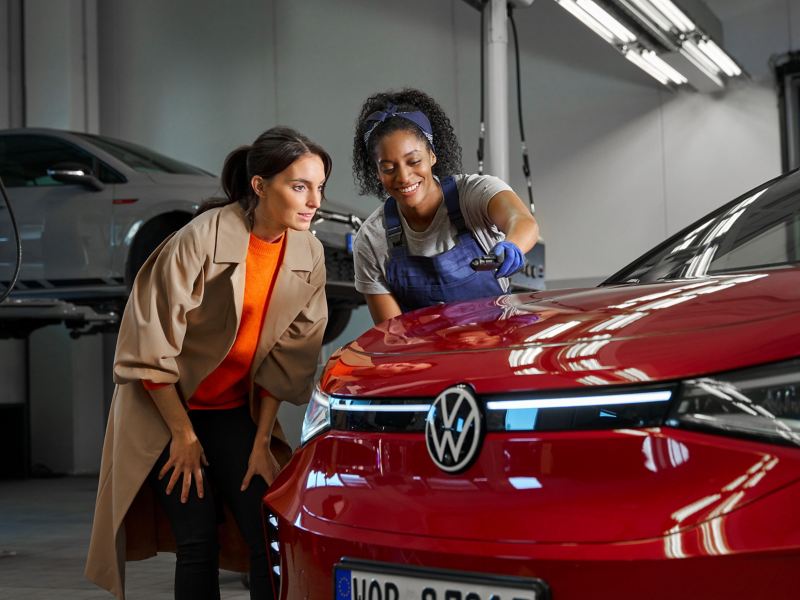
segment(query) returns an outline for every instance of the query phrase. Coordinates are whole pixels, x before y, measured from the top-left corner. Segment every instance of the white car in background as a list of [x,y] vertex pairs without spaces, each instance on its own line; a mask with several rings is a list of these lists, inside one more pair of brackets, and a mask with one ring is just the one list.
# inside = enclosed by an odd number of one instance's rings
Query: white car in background
[[[132,282],[142,263],[165,237],[189,221],[203,199],[221,195],[220,183],[213,174],[131,143],[102,136],[49,129],[26,128],[0,131],[0,175],[10,197],[22,244],[22,266],[19,279],[9,299],[0,306],[0,337],[24,336],[39,326],[64,321],[76,335],[115,328]],[[329,324],[324,338],[329,342],[345,328],[352,310],[364,300],[354,289],[351,240],[362,220],[343,207],[326,200],[312,228],[324,246],[328,280]],[[13,273],[16,256],[16,239],[5,202],[0,203],[0,292],[7,287]]]

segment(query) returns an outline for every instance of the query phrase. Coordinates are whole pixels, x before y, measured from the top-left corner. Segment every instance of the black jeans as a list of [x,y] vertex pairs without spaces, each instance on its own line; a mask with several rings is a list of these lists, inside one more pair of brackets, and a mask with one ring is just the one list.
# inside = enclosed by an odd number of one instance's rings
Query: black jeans
[[240,491],[255,437],[256,427],[249,415],[248,406],[227,410],[198,410],[188,412],[209,464],[204,470],[204,499],[198,499],[194,481],[186,505],[180,502],[180,480],[169,495],[165,495],[170,473],[159,482],[158,474],[169,457],[169,444],[164,450],[150,473],[148,480],[167,516],[177,543],[177,555],[175,577],[175,600],[219,600],[219,596],[217,524],[222,502],[229,508],[250,550],[250,595],[252,600],[269,600],[273,598],[261,509],[261,502],[268,486],[260,476],[253,477],[246,491]]

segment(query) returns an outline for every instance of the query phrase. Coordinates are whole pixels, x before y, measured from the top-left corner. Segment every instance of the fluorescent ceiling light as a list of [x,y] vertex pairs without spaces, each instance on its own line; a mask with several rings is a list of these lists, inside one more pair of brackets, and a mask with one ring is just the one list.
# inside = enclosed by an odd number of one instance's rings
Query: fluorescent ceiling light
[[641,55],[637,51],[629,50],[624,55],[628,60],[657,80],[664,85],[668,84],[670,80],[664,73],[662,73],[653,66],[643,59]]
[[636,41],[637,37],[614,17],[605,10],[599,6],[592,0],[577,0],[577,5],[582,9],[588,13],[598,21],[615,36],[624,43],[630,43]]
[[691,62],[717,85],[720,87],[724,87],[723,81],[720,79],[719,74],[721,70],[715,63],[704,54],[694,42],[690,40],[685,40],[681,46],[680,53]]
[[709,58],[729,77],[733,77],[741,75],[742,71],[734,61],[712,40],[708,39],[704,39],[697,43],[698,48]]
[[[742,69],[715,43],[671,0],[617,0],[601,2],[594,0],[555,0],[559,5],[614,47],[630,61],[662,84],[670,86],[681,86],[689,83],[689,77],[695,77],[695,71],[691,70],[688,77],[663,59],[652,50],[648,49],[640,37],[645,32],[658,38],[666,48],[676,50],[717,87],[724,88],[724,78],[742,75]],[[710,91],[714,88],[699,78],[693,78],[692,85],[702,91]],[[625,8],[618,13],[605,8],[612,5]],[[671,62],[683,70],[683,61]]]
[[583,9],[573,0],[556,0],[560,6],[561,6],[610,44],[615,44],[615,37],[613,33]]
[[668,32],[671,30],[672,26],[671,22],[667,19],[647,0],[631,0],[636,7],[637,7],[662,30]]
[[682,32],[687,33],[695,30],[697,26],[670,0],[650,0],[650,2]]
[[513,410],[522,409],[569,408],[646,403],[659,402],[668,402],[672,396],[672,391],[657,391],[655,392],[644,392],[620,394],[541,399],[501,400],[487,402],[486,407],[490,410]]
[[658,56],[652,50],[645,50],[640,54],[644,60],[660,72],[667,76],[671,81],[677,85],[681,85],[687,83],[688,79]]

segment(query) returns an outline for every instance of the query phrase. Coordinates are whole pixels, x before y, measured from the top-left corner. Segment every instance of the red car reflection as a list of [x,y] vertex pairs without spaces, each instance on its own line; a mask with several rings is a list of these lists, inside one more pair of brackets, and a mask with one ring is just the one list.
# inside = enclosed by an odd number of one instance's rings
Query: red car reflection
[[278,597],[401,600],[554,599],[797,598],[800,567],[800,415],[800,173],[776,179],[735,200],[661,244],[597,288],[513,295],[416,311],[373,328],[332,356],[305,416],[302,445],[265,498],[265,518]]

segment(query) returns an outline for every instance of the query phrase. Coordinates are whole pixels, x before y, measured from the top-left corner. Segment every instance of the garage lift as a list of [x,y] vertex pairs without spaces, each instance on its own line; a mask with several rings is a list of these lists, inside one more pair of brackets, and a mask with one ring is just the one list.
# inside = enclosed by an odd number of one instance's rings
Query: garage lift
[[64,300],[48,299],[14,298],[13,296],[0,303],[0,339],[9,338],[24,338],[33,330],[48,325],[64,323],[70,331],[72,337],[116,329],[121,316],[120,311],[110,308],[103,310],[102,308],[75,304]]

